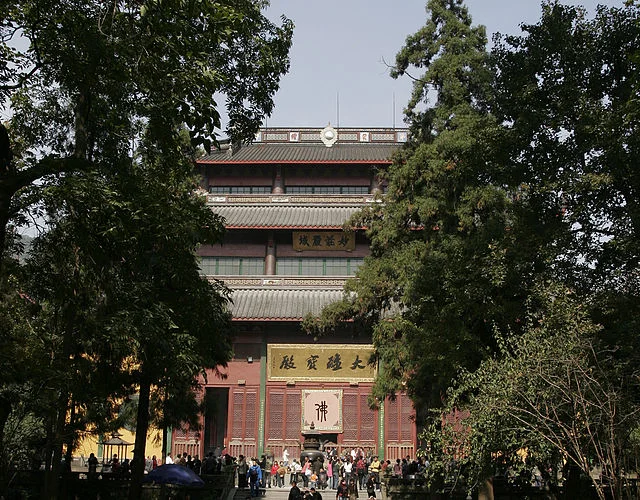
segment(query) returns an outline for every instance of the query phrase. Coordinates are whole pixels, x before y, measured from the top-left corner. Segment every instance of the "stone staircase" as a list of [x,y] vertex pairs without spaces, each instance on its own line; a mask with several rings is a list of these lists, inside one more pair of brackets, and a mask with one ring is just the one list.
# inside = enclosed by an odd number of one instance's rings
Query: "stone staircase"
[[[290,487],[284,488],[271,488],[263,489],[264,493],[262,497],[259,497],[269,500],[287,500],[288,498]],[[229,499],[238,500],[248,500],[251,498],[249,488],[243,489],[236,488],[234,495]],[[335,490],[328,489],[320,491],[324,500],[335,500]],[[359,499],[367,499],[366,491],[362,489],[359,493]],[[377,499],[381,499],[381,492],[377,491]]]

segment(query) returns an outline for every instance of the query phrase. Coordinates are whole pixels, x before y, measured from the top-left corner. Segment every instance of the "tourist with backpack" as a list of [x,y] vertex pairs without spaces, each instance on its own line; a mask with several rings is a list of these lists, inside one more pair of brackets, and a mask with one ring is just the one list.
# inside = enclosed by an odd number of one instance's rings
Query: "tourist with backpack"
[[260,496],[260,487],[262,480],[262,471],[259,464],[258,465],[257,459],[252,459],[252,464],[247,473],[247,477],[249,481],[250,491],[251,497],[256,497]]

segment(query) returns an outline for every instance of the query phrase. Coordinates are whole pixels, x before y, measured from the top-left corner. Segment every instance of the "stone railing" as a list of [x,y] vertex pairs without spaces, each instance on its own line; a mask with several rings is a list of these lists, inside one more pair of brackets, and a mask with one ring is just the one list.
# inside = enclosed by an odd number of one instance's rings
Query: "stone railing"
[[238,204],[245,205],[252,204],[293,205],[302,205],[306,204],[315,205],[351,205],[358,206],[373,203],[377,201],[376,195],[372,194],[363,194],[353,195],[337,194],[333,195],[329,194],[266,194],[262,195],[258,194],[207,194],[207,203],[211,205],[232,204]]

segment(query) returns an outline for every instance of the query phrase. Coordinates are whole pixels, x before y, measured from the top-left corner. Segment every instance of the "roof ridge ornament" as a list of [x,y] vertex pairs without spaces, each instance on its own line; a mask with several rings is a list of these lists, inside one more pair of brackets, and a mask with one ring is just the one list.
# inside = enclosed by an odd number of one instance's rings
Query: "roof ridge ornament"
[[239,152],[242,146],[242,142],[238,140],[231,142],[229,148],[229,156],[233,156]]
[[330,123],[324,128],[320,132],[320,137],[322,141],[326,147],[332,147],[338,138],[338,133],[336,129],[332,127]]

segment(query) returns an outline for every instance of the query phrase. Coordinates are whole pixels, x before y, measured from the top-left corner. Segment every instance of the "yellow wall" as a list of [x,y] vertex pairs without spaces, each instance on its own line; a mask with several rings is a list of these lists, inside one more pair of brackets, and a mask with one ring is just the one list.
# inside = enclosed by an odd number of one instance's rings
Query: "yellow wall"
[[[94,453],[102,461],[102,457],[98,452],[98,443],[100,440],[98,436],[90,435],[83,439],[73,454],[77,457],[89,457],[90,453]],[[160,460],[162,455],[161,448],[162,443],[161,434],[156,441],[157,431],[153,431],[147,438],[145,450],[145,455],[151,457],[154,455]],[[135,439],[135,434],[125,429],[121,429],[117,432],[121,434],[120,438],[125,441],[132,444],[127,449],[127,454],[120,457],[122,461],[125,458],[132,459]],[[109,458],[105,456],[105,461]],[[104,436],[108,439],[110,436]]]

